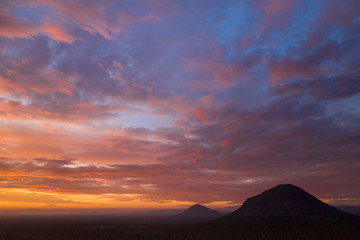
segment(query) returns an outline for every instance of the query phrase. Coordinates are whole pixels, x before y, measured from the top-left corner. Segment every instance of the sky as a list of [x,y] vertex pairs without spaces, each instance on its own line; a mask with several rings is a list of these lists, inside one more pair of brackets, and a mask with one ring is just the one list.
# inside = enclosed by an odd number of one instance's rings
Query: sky
[[278,184],[290,183],[301,187],[329,204],[360,205],[360,2],[356,0],[245,0],[241,1],[193,0],[110,1],[3,0],[0,4],[0,210],[113,209],[145,209],[182,208],[198,202],[212,208],[238,205],[248,198]]

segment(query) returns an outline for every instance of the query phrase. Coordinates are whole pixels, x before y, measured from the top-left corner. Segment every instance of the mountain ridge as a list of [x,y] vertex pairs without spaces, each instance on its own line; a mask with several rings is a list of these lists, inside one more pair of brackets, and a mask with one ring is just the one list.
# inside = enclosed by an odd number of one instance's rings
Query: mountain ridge
[[309,222],[321,220],[327,220],[331,221],[340,220],[348,220],[357,219],[358,216],[342,211],[323,202],[299,187],[289,184],[280,184],[248,199],[242,204],[242,206],[233,212],[219,219],[219,222],[223,222],[236,224],[243,222],[247,223],[254,222],[267,222],[271,223],[282,222]]

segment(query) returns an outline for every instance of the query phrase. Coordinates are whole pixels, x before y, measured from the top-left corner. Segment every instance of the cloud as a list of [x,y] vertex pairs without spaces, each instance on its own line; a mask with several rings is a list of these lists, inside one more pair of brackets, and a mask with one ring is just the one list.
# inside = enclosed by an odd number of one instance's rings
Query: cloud
[[79,1],[73,1],[72,3],[68,3],[48,1],[43,1],[40,5],[47,5],[54,8],[54,9],[58,14],[59,20],[60,20],[66,23],[75,24],[86,31],[92,34],[99,34],[105,38],[110,39],[115,35],[121,32],[122,28],[121,26],[112,23],[106,19],[106,14],[105,12],[108,6],[109,5],[103,4],[99,4],[95,2],[91,4],[86,4]]
[[338,99],[347,98],[356,95],[360,92],[359,82],[360,76],[358,73],[352,73],[348,74],[344,74],[338,75],[334,77],[320,77],[322,78],[312,80],[306,79],[294,82],[287,83],[273,88],[273,91],[275,94],[292,96],[298,96],[302,94],[309,94],[317,99]]
[[35,27],[32,23],[22,20],[18,19],[12,15],[9,11],[9,7],[5,5],[0,11],[0,36],[3,36],[11,38],[27,38],[31,37],[31,35],[36,33],[36,25]]
[[356,1],[349,0],[344,2],[338,1],[334,1],[328,4],[324,10],[324,11],[319,20],[320,23],[325,24],[340,24],[345,27],[346,27],[354,23],[354,20],[359,16],[359,12],[357,10],[358,6],[359,8],[359,3]]
[[358,186],[359,130],[359,40],[358,36],[359,20],[352,0],[342,3],[271,0],[267,1],[207,1],[205,5],[180,1],[159,1],[148,3],[133,1],[88,1],[48,1],[10,2],[0,11],[2,22],[0,33],[0,149],[1,187],[7,189],[79,196],[85,194],[90,202],[101,201],[94,196],[111,201],[156,202],[161,203],[175,201],[204,203],[218,201],[240,203],[246,198],[276,184],[289,182],[303,187],[321,198],[336,199],[336,194],[349,198],[359,199],[359,193],[353,190]]
[[43,25],[41,29],[43,30],[41,31],[47,34],[52,38],[59,41],[65,42],[70,44],[75,41],[75,38],[68,33],[67,32],[61,25],[59,25],[52,23],[48,23],[44,25]]
[[209,121],[205,114],[204,115],[204,111],[200,109],[195,109],[194,112],[195,117],[199,120],[204,123],[209,123]]
[[[276,0],[270,0],[262,2],[259,4],[267,16],[275,16],[284,14],[288,14],[292,9],[296,3],[296,1]],[[260,2],[256,2],[257,4]]]

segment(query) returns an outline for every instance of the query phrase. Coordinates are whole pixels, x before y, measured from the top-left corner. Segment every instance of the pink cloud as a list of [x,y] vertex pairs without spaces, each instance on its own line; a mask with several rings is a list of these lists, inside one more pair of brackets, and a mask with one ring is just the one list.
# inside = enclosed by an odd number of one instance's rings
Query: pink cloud
[[354,0],[347,1],[335,0],[337,1],[333,1],[329,2],[324,10],[323,14],[319,16],[319,23],[327,25],[328,24],[337,24],[339,23],[345,27],[346,27],[350,26],[357,17],[359,17],[359,12],[360,4],[358,1]]
[[[109,4],[105,4],[95,1],[90,4],[79,1],[66,2],[56,1],[57,2],[44,0],[39,2],[40,5],[45,5],[53,7],[57,13],[57,20],[66,24],[73,25],[74,24],[93,35],[97,33],[107,39],[111,39],[117,35],[124,32],[129,24],[130,25],[145,21],[159,20],[159,17],[152,13],[149,13],[146,17],[138,16],[133,12],[117,10],[113,9]],[[66,31],[63,29],[55,28],[52,26],[49,30],[48,26],[45,30],[52,35],[58,40],[70,42],[74,42],[70,35],[66,35]],[[112,17],[107,16],[110,13]]]
[[264,12],[265,12],[267,16],[273,16],[279,14],[286,14],[290,12],[290,11],[294,6],[296,2],[295,0],[269,0],[264,2]]
[[203,123],[209,123],[209,119],[207,117],[203,109],[195,109],[193,112],[194,116],[200,121]]
[[11,14],[9,9],[5,7],[3,9],[3,6],[0,10],[0,36],[6,36],[4,37],[14,38],[18,37],[23,38],[27,38],[31,37],[31,35],[36,33],[36,27],[32,24],[26,21],[25,21],[18,19]]
[[244,72],[239,65],[234,64],[226,65],[221,61],[201,59],[191,60],[184,64],[184,69],[189,72],[193,72],[195,74],[199,76],[199,79],[190,83],[190,87],[195,90],[203,89],[213,90],[217,88],[224,88],[229,87],[237,83]]
[[230,141],[232,141],[228,138],[226,138],[221,142],[221,146],[225,148],[226,147],[230,145]]
[[[55,40],[71,44],[77,39],[74,35],[70,34],[66,25],[71,26],[76,26],[92,34],[98,34],[107,39],[111,39],[125,30],[128,25],[132,25],[138,23],[155,20],[160,20],[159,16],[151,12],[145,16],[138,16],[135,12],[123,11],[114,9],[108,4],[99,3],[95,1],[90,4],[79,1],[64,2],[58,1],[39,0],[37,1],[14,3],[0,10],[0,35],[12,38],[16,37],[27,38],[42,33],[47,35]],[[27,6],[35,9],[41,6],[45,6],[49,8],[50,16],[45,16],[41,27],[35,25],[23,20],[18,19],[9,12],[10,8],[15,9],[23,6]],[[110,12],[112,17],[108,16]]]
[[272,85],[276,85],[285,80],[288,80],[289,78],[298,77],[307,77],[311,76],[314,70],[313,69],[308,67],[307,63],[300,61],[288,61],[290,60],[285,58],[283,60],[270,64],[270,73],[272,77]]
[[43,25],[41,29],[42,31],[43,32],[48,35],[52,38],[59,41],[65,42],[70,44],[74,42],[76,39],[76,38],[69,34],[66,29],[62,26],[54,23],[48,23],[44,25]]
[[123,29],[119,26],[117,26],[108,22],[104,19],[105,10],[108,6],[104,4],[86,4],[79,1],[73,1],[70,3],[49,1],[45,0],[37,2],[40,5],[45,5],[53,7],[57,13],[57,20],[66,23],[71,24],[75,24],[80,27],[92,34],[98,33],[109,40],[112,36],[118,34]]
[[[298,77],[303,78],[315,78],[330,73],[332,69],[331,65],[329,66],[324,65],[325,62],[338,61],[341,55],[348,54],[344,49],[341,49],[340,45],[333,41],[327,41],[311,52],[305,47],[293,52],[287,53],[289,54],[277,60],[270,62],[269,67],[269,72],[272,79],[272,85],[275,85],[287,80]],[[304,53],[302,58],[293,57],[300,53],[298,52]],[[313,39],[310,38],[308,44],[314,44]]]
[[124,68],[124,66],[119,62],[115,61],[114,60],[113,65],[121,70],[125,69]]
[[37,68],[32,64],[37,64],[32,62],[27,59],[23,59],[17,62],[13,61],[13,67],[7,70],[7,76],[0,79],[0,86],[5,90],[12,92],[18,92],[27,93],[32,90],[41,94],[45,94],[51,92],[62,92],[71,95],[76,83],[80,78],[76,76],[72,76],[64,73],[51,67],[43,68]]

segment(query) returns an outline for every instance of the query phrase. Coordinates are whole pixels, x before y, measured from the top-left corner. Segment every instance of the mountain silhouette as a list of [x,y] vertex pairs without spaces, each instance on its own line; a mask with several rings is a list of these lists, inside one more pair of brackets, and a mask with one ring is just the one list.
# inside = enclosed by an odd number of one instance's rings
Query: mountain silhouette
[[206,207],[199,204],[195,204],[197,205],[193,205],[179,214],[173,216],[172,219],[173,221],[181,223],[194,223],[213,220],[219,218],[223,216],[224,215],[216,211]]
[[298,187],[290,184],[283,184],[267,190],[260,194],[247,199],[241,207],[232,213],[220,219],[219,222],[230,223],[262,223],[260,222],[275,224],[280,222],[287,223],[292,223],[304,222],[308,223],[320,220],[353,220],[358,218],[358,217],[340,210],[325,203]]

